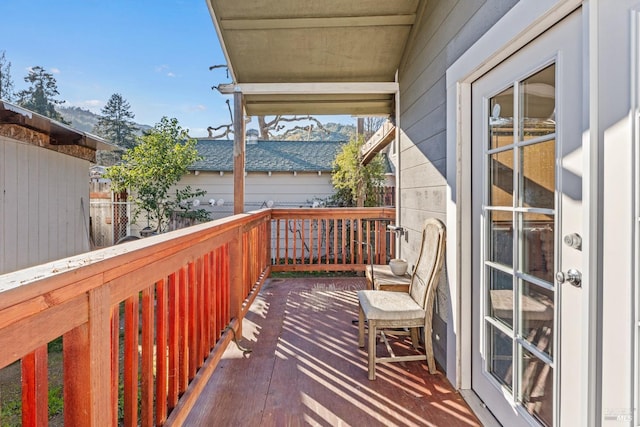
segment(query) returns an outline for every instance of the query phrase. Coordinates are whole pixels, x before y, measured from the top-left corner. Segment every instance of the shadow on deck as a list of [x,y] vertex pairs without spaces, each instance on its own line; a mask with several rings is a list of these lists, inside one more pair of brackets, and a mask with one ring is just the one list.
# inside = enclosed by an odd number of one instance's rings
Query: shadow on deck
[[[355,291],[364,287],[364,278],[305,278],[301,279],[268,279],[243,322],[243,338],[240,344],[253,350],[246,356],[232,343],[185,421],[185,425],[291,426],[306,425],[340,425],[467,426],[480,424],[467,405],[442,374],[429,375],[425,362],[412,362],[377,365],[377,381],[367,380],[367,354],[357,346],[357,326],[351,323],[357,316],[358,303]],[[406,341],[393,343],[398,354],[410,350]]]

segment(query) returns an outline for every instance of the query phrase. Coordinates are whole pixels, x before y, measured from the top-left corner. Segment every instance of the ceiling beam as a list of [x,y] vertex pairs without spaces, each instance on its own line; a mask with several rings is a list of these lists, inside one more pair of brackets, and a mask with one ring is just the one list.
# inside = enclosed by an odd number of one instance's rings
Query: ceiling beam
[[241,92],[245,95],[300,95],[323,94],[395,94],[399,87],[398,82],[318,82],[316,83],[255,83],[223,84],[218,86],[218,90],[223,94],[231,94],[237,92]]
[[405,15],[363,16],[331,17],[297,18],[273,19],[222,19],[220,23],[223,30],[264,30],[287,29],[299,29],[349,27],[393,26],[409,26],[413,24],[415,20],[415,14],[408,14]]
[[246,100],[245,105],[248,115],[252,116],[267,115],[315,114],[317,115],[330,114],[343,114],[368,116],[375,115],[389,115],[393,110],[393,101],[367,101],[359,102],[355,101],[345,102],[331,102],[327,101],[321,102],[306,102],[302,101],[280,102],[275,103],[263,102],[254,103]]

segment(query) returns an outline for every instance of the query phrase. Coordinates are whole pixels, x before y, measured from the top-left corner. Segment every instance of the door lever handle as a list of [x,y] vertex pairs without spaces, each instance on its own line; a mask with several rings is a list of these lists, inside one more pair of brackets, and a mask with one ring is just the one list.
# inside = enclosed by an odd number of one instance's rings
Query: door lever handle
[[577,287],[581,287],[582,277],[581,272],[576,269],[570,269],[565,273],[561,271],[556,273],[556,281],[561,284],[567,282]]

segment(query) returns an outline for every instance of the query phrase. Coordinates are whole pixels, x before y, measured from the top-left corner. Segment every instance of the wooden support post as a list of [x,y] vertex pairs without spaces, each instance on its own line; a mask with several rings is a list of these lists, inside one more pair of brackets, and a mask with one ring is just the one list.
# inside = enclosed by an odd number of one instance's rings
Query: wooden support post
[[244,113],[243,96],[241,92],[234,92],[234,148],[233,152],[234,162],[234,214],[239,214],[244,212],[245,181],[245,126]]
[[65,379],[64,396],[65,409],[64,414],[64,425],[102,426],[108,425],[112,422],[111,409],[111,379],[110,374],[111,358],[110,347],[111,343],[110,300],[109,287],[103,286],[89,292],[88,305],[89,318],[88,322],[66,333],[63,338],[63,370]]

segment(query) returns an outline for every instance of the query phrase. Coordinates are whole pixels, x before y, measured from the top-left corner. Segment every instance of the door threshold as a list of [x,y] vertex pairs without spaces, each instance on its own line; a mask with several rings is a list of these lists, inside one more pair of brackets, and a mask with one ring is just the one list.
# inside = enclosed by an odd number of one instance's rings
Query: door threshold
[[463,399],[464,399],[480,421],[483,426],[488,427],[500,427],[502,426],[496,419],[487,407],[486,405],[477,395],[472,389],[460,389],[459,392]]

